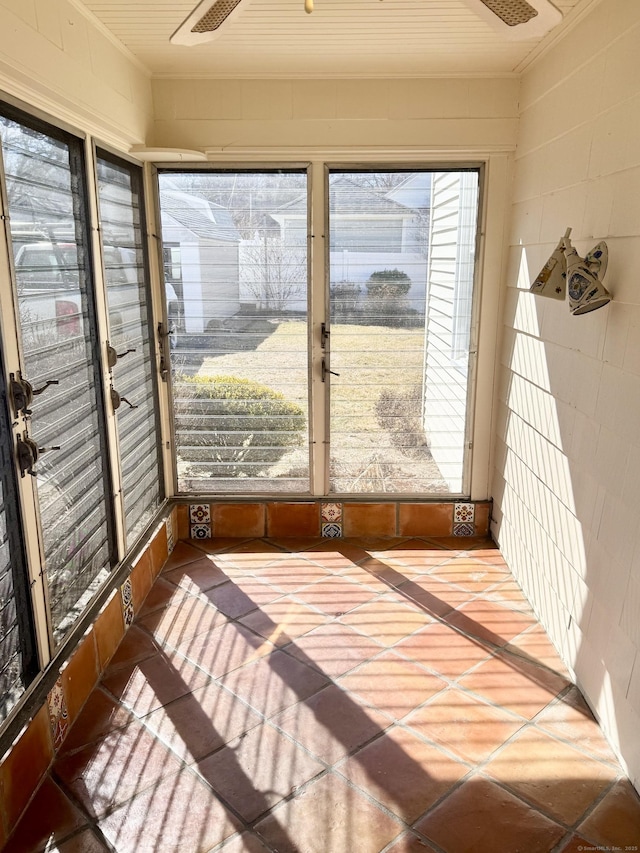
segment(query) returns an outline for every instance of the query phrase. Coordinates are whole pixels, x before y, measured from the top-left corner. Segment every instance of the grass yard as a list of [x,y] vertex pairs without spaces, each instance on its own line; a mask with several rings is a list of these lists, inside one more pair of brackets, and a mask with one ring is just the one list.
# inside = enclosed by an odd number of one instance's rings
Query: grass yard
[[[341,375],[331,376],[330,395],[331,471],[332,489],[337,492],[446,492],[447,488],[429,452],[421,427],[421,393],[424,353],[424,330],[333,323],[331,330],[331,370]],[[307,325],[302,320],[284,320],[252,350],[239,349],[204,357],[197,374],[206,376],[227,375],[254,380],[275,389],[308,411]],[[288,452],[271,473],[275,476],[286,476],[287,469],[298,470],[307,464],[308,450],[306,446]]]

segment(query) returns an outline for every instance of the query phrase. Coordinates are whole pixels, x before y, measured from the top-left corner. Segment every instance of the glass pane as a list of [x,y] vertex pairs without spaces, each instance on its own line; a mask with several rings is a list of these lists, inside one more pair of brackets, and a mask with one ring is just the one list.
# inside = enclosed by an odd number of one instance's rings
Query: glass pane
[[160,186],[165,279],[172,352],[172,378],[179,491],[185,492],[309,492],[307,309],[307,203],[306,172],[253,172],[161,173]]
[[112,371],[113,387],[124,400],[116,411],[125,513],[125,527],[128,546],[143,531],[161,501],[161,494],[153,376],[155,367],[153,351],[151,347],[140,211],[140,187],[138,170],[102,159],[97,160],[102,243],[111,338],[110,343],[122,357],[118,359]]
[[464,479],[468,361],[478,184],[476,172],[359,172],[330,174],[330,271],[331,371],[330,406],[330,491],[345,493],[422,493],[443,495],[461,493]]
[[34,398],[26,428],[40,448],[56,448],[40,454],[37,464],[37,484],[54,639],[61,640],[91,598],[109,568],[110,555],[106,515],[104,462],[91,342],[97,338],[89,318],[88,293],[89,265],[83,228],[82,185],[83,166],[79,148],[5,118],[0,118],[0,129],[5,167],[23,352],[23,373],[37,391],[51,381],[58,382]]

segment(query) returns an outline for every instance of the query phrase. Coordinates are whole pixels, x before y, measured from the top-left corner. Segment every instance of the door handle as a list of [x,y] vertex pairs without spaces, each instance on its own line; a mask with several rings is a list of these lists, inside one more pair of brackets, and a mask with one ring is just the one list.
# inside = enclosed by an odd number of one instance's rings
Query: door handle
[[114,347],[107,341],[107,364],[111,370],[116,364],[118,359],[122,358],[130,353],[136,352],[136,348],[130,348],[125,351],[121,353],[117,353]]
[[326,360],[327,359],[323,358],[321,364],[322,378],[322,382],[326,382],[326,375],[329,374],[336,376],[340,376],[340,374],[336,372],[329,369],[326,364]]
[[27,474],[36,477],[38,472],[33,469],[41,453],[53,450],[61,450],[60,446],[39,447],[33,439],[29,437],[25,430],[22,436],[18,435],[16,444],[18,462],[22,478]]
[[33,401],[34,396],[39,395],[52,385],[58,385],[60,380],[50,380],[46,381],[45,385],[38,389],[34,389],[31,383],[22,377],[21,372],[10,373],[10,392],[14,413],[14,417],[17,418],[22,414],[24,416],[32,415],[32,411],[29,407]]

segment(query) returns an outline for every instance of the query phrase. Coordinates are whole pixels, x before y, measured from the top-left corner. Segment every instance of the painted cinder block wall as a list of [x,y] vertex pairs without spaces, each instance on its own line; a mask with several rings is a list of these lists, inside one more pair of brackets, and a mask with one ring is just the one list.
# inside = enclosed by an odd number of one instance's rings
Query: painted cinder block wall
[[[640,786],[640,61],[640,4],[626,0],[603,0],[523,75],[511,223],[502,351],[496,400],[496,449],[492,496],[494,500],[493,534],[505,557],[619,753],[636,787]],[[572,318],[567,304],[529,294],[528,287],[568,226],[572,228],[572,240],[581,255],[603,238],[608,242],[610,260],[605,279],[615,301],[592,314]]]
[[517,129],[518,77],[511,76],[489,78],[317,79],[231,79],[157,78],[152,81],[155,119],[152,134],[148,141],[149,146],[208,150],[212,156],[257,151],[267,155],[292,149],[304,149],[309,157],[319,150],[325,155],[337,149],[352,147],[356,154],[367,148],[382,151],[386,148],[441,151],[451,156],[466,149],[507,150],[514,148]]
[[[92,19],[67,0],[0,0],[0,89],[124,151],[137,144],[234,150],[315,149],[381,147],[450,152],[481,151],[505,155],[518,144],[512,206],[504,209],[504,180],[494,186],[496,229],[502,228],[501,216],[512,220],[504,315],[504,341],[497,392],[493,488],[476,499],[494,496],[494,535],[623,758],[637,787],[640,776],[640,619],[640,547],[638,543],[640,456],[637,425],[640,413],[640,308],[637,283],[640,258],[640,145],[639,5],[633,0],[595,0],[588,15],[551,50],[519,78],[363,80],[155,80]],[[568,224],[581,252],[600,239],[607,239],[612,255],[607,279],[616,300],[593,316],[569,318],[566,307],[527,294],[527,277],[535,274]],[[476,435],[476,455],[488,469],[489,430]],[[490,401],[492,367],[479,377],[478,396]],[[493,339],[492,316],[498,307],[496,295],[482,320],[486,335]],[[502,245],[487,245],[494,271],[499,270]]]
[[0,5],[0,97],[6,93],[70,124],[75,129],[93,134],[103,143],[111,144],[127,151],[131,145],[144,143],[150,131],[153,107],[150,75],[88,11],[84,15],[79,6],[68,0],[1,0]]

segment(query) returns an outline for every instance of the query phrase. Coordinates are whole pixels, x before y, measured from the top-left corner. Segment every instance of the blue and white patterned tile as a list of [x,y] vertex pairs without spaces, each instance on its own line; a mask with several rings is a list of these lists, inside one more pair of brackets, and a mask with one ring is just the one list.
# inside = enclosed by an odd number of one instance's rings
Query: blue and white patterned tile
[[475,504],[468,502],[470,503],[454,503],[454,523],[462,523],[464,522],[473,524],[475,519]]
[[201,523],[199,524],[192,524],[190,530],[190,537],[193,539],[207,539],[212,538],[211,525],[206,523]]
[[321,517],[323,522],[342,522],[342,503],[321,503]]
[[210,524],[211,518],[210,505],[208,504],[189,505],[189,515],[191,524],[201,524],[205,523]]
[[473,524],[464,522],[460,523],[454,523],[453,528],[453,535],[466,537],[475,535],[475,528]]
[[322,525],[321,532],[321,536],[328,538],[342,538],[342,524],[335,522],[327,522]]
[[131,579],[127,578],[120,588],[121,593],[123,617],[125,626],[128,627],[133,623],[134,617],[134,611]]

